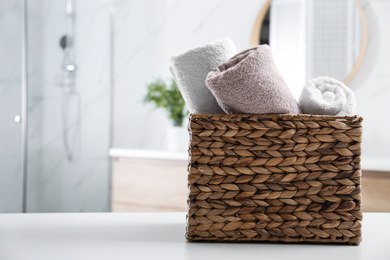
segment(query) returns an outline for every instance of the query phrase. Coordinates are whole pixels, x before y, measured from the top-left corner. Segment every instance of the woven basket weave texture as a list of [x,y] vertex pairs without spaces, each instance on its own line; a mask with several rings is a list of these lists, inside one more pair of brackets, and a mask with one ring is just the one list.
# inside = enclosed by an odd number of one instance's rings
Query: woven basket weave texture
[[190,145],[189,150],[189,191],[186,238],[191,241],[201,240],[212,241],[268,241],[360,244],[361,239],[361,171],[360,166],[362,127],[362,117],[356,116],[273,115],[204,115],[192,114],[189,120]]

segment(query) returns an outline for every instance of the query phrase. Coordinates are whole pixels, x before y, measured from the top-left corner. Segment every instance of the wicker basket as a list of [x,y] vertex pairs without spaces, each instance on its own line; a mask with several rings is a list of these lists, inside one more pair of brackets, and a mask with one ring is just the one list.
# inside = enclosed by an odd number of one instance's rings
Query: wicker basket
[[335,116],[289,115],[204,115],[192,114],[190,118],[189,127],[190,137],[188,177],[189,185],[189,193],[186,238],[191,241],[201,240],[212,241],[273,241],[359,244],[361,240],[361,181],[360,158],[361,152],[362,118],[358,116],[339,117]]

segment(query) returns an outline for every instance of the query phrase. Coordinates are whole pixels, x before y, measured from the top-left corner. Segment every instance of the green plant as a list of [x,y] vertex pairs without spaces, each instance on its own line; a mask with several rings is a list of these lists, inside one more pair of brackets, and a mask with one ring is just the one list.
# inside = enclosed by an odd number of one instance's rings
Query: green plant
[[175,81],[172,78],[169,89],[163,80],[158,79],[151,83],[147,87],[147,93],[143,100],[145,104],[146,103],[153,103],[157,108],[161,108],[165,109],[168,113],[169,118],[173,120],[174,126],[183,126],[183,122],[184,118],[188,115],[188,111],[185,108],[185,103]]

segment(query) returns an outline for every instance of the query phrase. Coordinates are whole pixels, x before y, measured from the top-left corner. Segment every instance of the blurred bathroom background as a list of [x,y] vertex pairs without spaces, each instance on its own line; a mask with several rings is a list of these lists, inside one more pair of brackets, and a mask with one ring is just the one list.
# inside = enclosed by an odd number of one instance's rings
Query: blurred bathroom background
[[187,191],[187,135],[185,126],[172,131],[172,123],[165,111],[143,102],[148,84],[157,79],[170,81],[169,60],[171,56],[220,38],[230,37],[240,51],[256,44],[268,43],[273,49],[275,60],[295,96],[299,97],[300,90],[306,80],[312,77],[326,75],[342,80],[356,93],[357,113],[364,117],[362,168],[363,172],[363,211],[390,211],[390,123],[384,119],[390,108],[390,50],[389,17],[390,0],[212,0],[144,0],[0,0],[0,213],[33,212],[80,212],[185,211]]

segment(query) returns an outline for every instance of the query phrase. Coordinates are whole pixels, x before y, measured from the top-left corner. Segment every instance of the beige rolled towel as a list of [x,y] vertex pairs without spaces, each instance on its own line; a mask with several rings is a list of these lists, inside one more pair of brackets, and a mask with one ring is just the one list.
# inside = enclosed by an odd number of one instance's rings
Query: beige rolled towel
[[216,68],[207,75],[206,81],[206,85],[216,98],[217,102],[226,113],[231,114],[299,114],[300,112],[298,104],[276,66],[272,57],[272,52],[268,45],[260,45],[239,53],[231,58],[226,62]]

